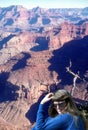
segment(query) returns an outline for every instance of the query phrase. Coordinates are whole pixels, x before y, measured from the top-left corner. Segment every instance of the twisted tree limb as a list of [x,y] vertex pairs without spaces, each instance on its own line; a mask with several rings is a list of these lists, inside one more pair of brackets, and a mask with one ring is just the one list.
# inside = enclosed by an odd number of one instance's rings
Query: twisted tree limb
[[70,64],[69,67],[66,67],[67,72],[69,72],[72,76],[73,74],[74,79],[73,77],[73,86],[71,94],[73,95],[74,93],[74,91],[76,87],[76,83],[77,79],[84,80],[79,76],[79,72],[75,73],[70,69],[72,66],[72,62],[70,60]]

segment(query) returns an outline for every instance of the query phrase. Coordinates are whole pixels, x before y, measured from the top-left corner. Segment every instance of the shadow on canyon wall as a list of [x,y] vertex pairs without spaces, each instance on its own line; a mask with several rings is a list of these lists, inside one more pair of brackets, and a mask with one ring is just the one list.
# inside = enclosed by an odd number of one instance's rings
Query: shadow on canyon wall
[[[61,84],[65,85],[69,85],[73,84],[73,77],[68,71],[67,73],[66,67],[69,67],[70,65],[70,61],[72,65],[71,64],[70,70],[76,74],[79,72],[79,77],[80,75],[81,79],[85,78],[84,76],[86,72],[88,69],[88,36],[85,36],[85,37],[81,39],[75,40],[69,42],[64,45],[59,49],[53,51],[53,58],[52,56],[50,60],[49,58],[50,65],[48,69],[50,70],[48,71],[56,71],[56,72],[58,75],[58,77],[56,78],[61,79]],[[78,81],[81,82],[81,80]]]
[[7,72],[4,72],[0,73],[0,102],[10,101],[17,100],[18,96],[19,96],[17,92],[19,90],[19,86],[13,84],[9,82],[8,83],[9,74],[11,73]]
[[6,47],[7,42],[13,37],[17,35],[10,34],[10,35],[6,37],[2,40],[0,42],[0,50],[3,49],[3,45],[5,45]]
[[28,53],[24,52],[22,52],[23,56],[24,57],[19,60],[18,61],[14,66],[13,65],[12,71],[14,71],[25,68],[27,62],[27,58],[28,59],[32,56]]
[[[31,106],[29,110],[28,111],[25,116],[27,117],[25,118],[28,118],[31,123],[34,123],[36,120],[37,113],[39,106],[39,105],[41,101],[45,96],[48,92],[43,91],[43,93],[39,98],[37,102],[32,105]],[[57,90],[57,86],[54,84],[53,83],[50,87],[50,92],[53,92]],[[48,110],[47,112],[50,102],[49,102],[45,104],[45,112],[46,110],[45,114],[46,118],[48,115]]]
[[[18,90],[19,92],[20,87],[16,85],[15,85],[8,81],[9,75],[10,77],[10,72],[4,72],[4,71],[0,73],[0,102],[9,101],[17,100],[19,97]],[[22,52],[23,56],[24,57],[19,60],[18,61],[14,66],[13,65],[12,71],[14,71],[25,68],[26,65],[27,67],[26,63],[28,58],[29,59],[31,57],[30,54],[26,53],[27,52]],[[14,59],[14,58],[11,60],[16,60],[18,59]]]
[[39,105],[41,101],[45,95],[45,93],[43,93],[40,97],[37,102],[32,105],[31,106],[29,110],[28,111],[25,116],[27,117],[25,118],[28,118],[31,123],[34,123],[36,121],[36,117]]
[[39,51],[48,50],[48,48],[49,38],[43,37],[38,37],[35,42],[36,43],[38,43],[38,45],[33,47],[34,48],[29,49],[32,51],[38,52]]
[[[73,77],[68,71],[67,73],[66,67],[69,67],[70,65],[70,60],[72,65],[70,68],[72,72],[73,71],[76,75],[79,71],[79,77],[80,75],[81,79],[85,78],[84,76],[86,72],[88,69],[88,36],[86,36],[82,39],[74,40],[67,43],[62,47],[59,49],[53,51],[53,55],[50,60],[49,58],[50,65],[48,69],[50,70],[48,71],[56,71],[56,72],[58,75],[57,79],[61,79],[61,82],[60,83],[64,89],[64,85],[71,85],[72,87],[73,81]],[[36,116],[40,101],[44,96],[44,93],[35,104],[32,104],[29,110],[26,114],[26,117],[31,121],[29,122],[34,123],[36,120]],[[79,103],[81,102],[82,104],[86,102],[85,101],[80,99],[80,100],[77,98],[74,99]],[[52,86],[51,88],[51,92],[55,91],[59,88],[55,87],[54,88],[55,90],[52,89]],[[78,83],[82,82],[82,80],[78,80]],[[87,90],[88,92],[88,87],[86,88]],[[88,81],[88,77],[86,80]]]

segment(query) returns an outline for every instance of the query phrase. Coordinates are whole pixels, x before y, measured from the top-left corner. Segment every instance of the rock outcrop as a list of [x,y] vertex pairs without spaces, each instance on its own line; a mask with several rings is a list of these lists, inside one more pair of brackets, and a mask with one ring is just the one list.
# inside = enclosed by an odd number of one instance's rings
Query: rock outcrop
[[39,104],[41,100],[45,95],[47,93],[56,91],[57,89],[61,89],[63,88],[68,90],[72,94],[75,101],[77,105],[81,105],[85,107],[88,102],[88,82],[87,84],[88,78],[88,22],[87,17],[88,8],[82,9],[65,9],[65,14],[63,9],[42,9],[38,7],[33,9],[29,11],[21,6],[12,6],[7,8],[0,8],[0,11],[2,15],[0,18],[0,61],[0,130],[31,130],[31,127],[35,124],[36,116]]
[[33,51],[35,52],[47,50],[52,50],[52,51],[60,48],[67,42],[72,41],[70,40],[75,40],[83,38],[83,37],[88,35],[88,23],[85,23],[79,26],[71,24],[72,23],[64,23],[59,26],[53,27],[50,27],[49,31],[47,27],[45,27],[42,33],[27,32],[17,33],[11,33],[7,32],[3,34],[3,32],[0,33],[1,34],[0,47],[0,64],[4,64],[5,63],[14,56],[20,53],[20,52],[29,51]]
[[[68,58],[64,59],[64,56],[68,55],[65,52],[65,55],[59,54],[59,50],[55,50],[57,51],[55,53],[51,51],[33,52],[23,52],[11,58],[8,62],[3,65],[0,66],[0,72],[1,70],[0,77],[0,92],[2,92],[0,95],[0,118],[4,120],[10,124],[14,126],[12,130],[16,130],[16,128],[23,130],[23,129],[27,130],[31,128],[34,123],[36,118],[36,114],[38,107],[39,103],[44,95],[49,92],[52,91],[52,92],[58,89],[64,88],[71,92],[73,87],[73,77],[68,73],[67,75],[66,69],[66,65],[70,63],[69,62]],[[76,88],[75,88],[73,96],[74,96],[76,101],[79,103],[85,104],[88,100],[87,77],[86,78],[86,83],[80,80],[79,81]],[[85,68],[85,72],[86,73],[83,73],[84,70],[79,70],[79,67],[78,69],[82,76],[82,73],[87,76],[87,70],[85,67],[86,64],[81,65]],[[76,71],[74,72],[75,74],[77,70],[73,70],[75,63],[73,60],[73,56],[71,60],[72,61],[73,67],[72,66],[72,71]],[[80,63],[80,59],[79,60],[76,66]],[[88,63],[87,58],[85,62],[86,63]],[[61,76],[61,71],[63,75],[63,76],[62,78]],[[66,59],[68,63],[65,63]],[[66,77],[65,78],[64,82],[63,77]],[[81,59],[81,60],[85,60],[83,59]]]
[[68,22],[75,24],[80,25],[84,23],[86,22],[84,21],[88,21],[88,8],[81,8],[67,9],[69,8],[63,9],[64,8],[60,9],[45,9],[38,7],[34,8],[29,10],[21,6],[13,6],[15,5],[3,8],[0,8],[0,30],[14,32],[30,31],[34,32],[32,31],[41,31],[42,28],[46,26],[46,27],[50,28],[49,27],[60,25],[61,23]]

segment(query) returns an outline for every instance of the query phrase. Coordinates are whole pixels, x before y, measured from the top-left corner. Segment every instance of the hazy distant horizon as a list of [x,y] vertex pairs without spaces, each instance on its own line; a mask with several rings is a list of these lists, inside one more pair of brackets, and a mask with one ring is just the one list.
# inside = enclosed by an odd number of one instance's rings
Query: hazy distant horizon
[[34,7],[49,8],[83,8],[88,7],[88,0],[73,0],[75,1],[71,0],[21,0],[23,1],[19,0],[13,0],[15,1],[11,0],[7,1],[9,0],[0,0],[0,7],[7,7],[13,5],[21,5],[26,8],[29,9],[36,8]]

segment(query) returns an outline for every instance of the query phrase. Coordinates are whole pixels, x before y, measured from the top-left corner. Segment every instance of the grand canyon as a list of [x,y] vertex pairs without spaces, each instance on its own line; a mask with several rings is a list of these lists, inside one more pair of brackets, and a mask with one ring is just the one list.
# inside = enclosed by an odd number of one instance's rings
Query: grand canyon
[[[48,9],[37,7],[29,10],[20,5],[16,6],[13,5],[5,8],[0,8],[0,130],[30,130],[35,123],[36,119],[36,115],[40,101],[48,92],[53,92],[57,90],[63,88],[69,91],[73,96],[74,100],[78,106],[86,107],[88,112],[88,51],[88,7],[84,8],[68,8],[52,9]],[[74,85],[74,80],[76,76],[75,88]]]

